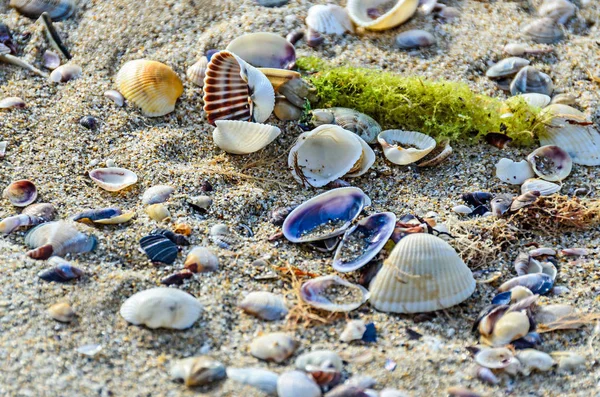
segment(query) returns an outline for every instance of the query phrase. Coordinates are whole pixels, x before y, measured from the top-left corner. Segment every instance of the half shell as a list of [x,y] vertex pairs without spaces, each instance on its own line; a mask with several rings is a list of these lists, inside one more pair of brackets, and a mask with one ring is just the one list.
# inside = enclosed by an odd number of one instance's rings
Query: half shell
[[24,179],[13,182],[5,188],[3,192],[3,196],[11,202],[14,206],[19,207],[25,207],[34,202],[37,198],[37,189],[34,183],[28,180]]
[[538,191],[541,196],[548,196],[553,194],[557,192],[561,189],[560,185],[547,181],[541,179],[531,178],[525,181],[521,186],[521,193],[524,194],[528,192]]
[[216,145],[227,153],[238,154],[247,154],[256,152],[264,148],[281,134],[280,128],[269,125],[236,120],[215,120],[216,127],[213,132],[213,139]]
[[283,37],[273,33],[265,32],[257,32],[243,35],[231,41],[226,50],[236,55],[249,64],[257,68],[262,67],[266,68],[289,69],[295,64],[296,55],[294,46]]
[[175,188],[171,186],[165,185],[156,185],[147,189],[144,193],[142,197],[142,204],[148,205],[162,203],[168,200],[171,195],[175,190]]
[[552,79],[547,74],[543,73],[531,66],[526,66],[517,73],[510,86],[510,91],[512,95],[515,95],[527,93],[537,93],[547,95],[551,95],[553,91],[553,86]]
[[186,72],[186,76],[189,81],[198,86],[203,87],[205,75],[208,63],[208,60],[206,56],[202,56],[201,58],[190,67],[188,69]]
[[327,4],[325,5],[315,5],[309,8],[307,16],[305,21],[307,26],[314,31],[324,34],[330,34],[343,35],[346,31],[353,32],[354,28],[346,9],[343,8],[335,4]]
[[302,284],[300,291],[300,298],[309,305],[319,309],[334,312],[348,312],[356,309],[366,302],[369,297],[369,292],[363,287],[359,285],[353,284],[335,275],[328,275],[319,277],[309,280]]
[[431,152],[436,147],[436,141],[427,135],[418,132],[399,130],[388,130],[381,132],[378,136],[378,140],[382,147],[386,158],[392,163],[400,165],[407,165],[415,162],[421,159]]
[[556,21],[551,18],[541,18],[535,20],[527,25],[523,29],[523,33],[531,38],[534,42],[549,44],[556,43],[564,38],[564,34],[556,22]]
[[96,184],[105,190],[113,192],[116,192],[136,183],[138,179],[137,175],[132,171],[122,168],[114,167],[112,168],[101,168],[90,171],[89,175]]
[[21,14],[32,19],[38,19],[45,11],[49,16],[53,21],[61,21],[68,18],[74,13],[76,7],[74,2],[71,0],[11,0],[9,5],[17,10]]
[[321,390],[319,386],[315,381],[311,375],[301,371],[289,371],[291,372],[286,372],[280,375],[277,384],[277,395],[280,397],[318,397],[322,396]]
[[353,22],[357,25],[366,29],[373,30],[384,30],[393,28],[405,22],[416,12],[419,0],[349,0],[347,4],[348,13]]
[[337,107],[325,109],[315,109],[310,112],[311,116],[310,123],[315,127],[325,124],[334,124],[343,128],[356,134],[369,144],[373,144],[377,142],[377,137],[382,130],[379,124],[371,117],[365,114],[359,112],[353,109]]
[[534,172],[541,178],[548,181],[560,181],[566,178],[570,173],[572,169],[572,160],[569,154],[558,146],[548,145],[537,149],[526,158],[531,165]]
[[510,57],[501,60],[489,68],[486,72],[486,76],[490,78],[502,78],[511,76],[515,74],[524,67],[529,65],[530,61],[526,59],[518,57]]
[[53,255],[61,257],[68,253],[83,253],[92,251],[97,246],[97,239],[93,236],[89,236],[79,231],[69,223],[62,221],[55,221],[42,224],[29,231],[25,238],[25,244],[33,249],[26,254],[33,259],[46,259]]

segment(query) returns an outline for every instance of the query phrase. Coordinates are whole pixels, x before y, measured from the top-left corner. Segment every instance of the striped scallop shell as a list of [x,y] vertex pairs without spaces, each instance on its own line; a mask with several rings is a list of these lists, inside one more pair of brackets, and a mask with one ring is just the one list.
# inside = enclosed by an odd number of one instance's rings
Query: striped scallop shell
[[202,310],[202,306],[198,300],[187,292],[172,288],[158,287],[138,292],[127,299],[120,308],[120,315],[128,322],[135,325],[144,325],[152,329],[160,328],[183,329],[191,327],[198,319]]
[[260,123],[264,122],[271,114],[274,108],[275,96],[273,88],[269,80],[264,74],[229,51],[220,51],[212,56],[207,68],[204,83],[204,110],[209,123],[215,125],[215,120],[233,120],[254,121]]
[[142,59],[128,62],[121,68],[116,77],[116,84],[120,93],[128,100],[141,108],[143,114],[148,117],[157,117],[165,115],[173,111],[177,100],[183,94],[183,85],[177,74],[168,66],[159,62]]
[[249,154],[261,150],[279,136],[281,132],[279,128],[274,126],[263,124],[234,120],[215,120],[217,127],[213,132],[213,140],[217,146],[228,153],[237,154]]
[[349,0],[347,4],[348,13],[353,22],[359,26],[369,30],[383,30],[390,29],[403,23],[409,19],[416,11],[420,0]]
[[197,86],[203,87],[206,70],[208,64],[208,60],[206,56],[202,56],[199,60],[190,67],[186,72],[187,79]]
[[402,313],[431,312],[453,306],[467,299],[475,291],[475,281],[470,270],[450,245],[441,239],[432,235],[423,233],[407,235],[397,244],[370,286],[370,302],[378,311]]
[[541,196],[548,196],[558,192],[561,188],[561,186],[555,183],[536,178],[530,178],[525,181],[521,186],[521,193],[523,194],[534,191],[539,191]]

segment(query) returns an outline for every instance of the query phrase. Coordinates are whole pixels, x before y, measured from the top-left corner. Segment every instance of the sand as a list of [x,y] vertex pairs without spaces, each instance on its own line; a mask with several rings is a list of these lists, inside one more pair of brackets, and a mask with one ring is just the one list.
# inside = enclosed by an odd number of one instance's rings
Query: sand
[[[293,368],[293,358],[280,365],[261,362],[249,355],[249,343],[262,332],[289,330],[301,344],[294,356],[313,349],[328,349],[340,352],[372,351],[371,363],[346,363],[345,375],[371,375],[378,381],[375,388],[394,387],[414,396],[443,395],[448,387],[461,385],[487,396],[596,396],[600,385],[598,342],[590,343],[593,327],[544,335],[542,351],[569,350],[585,355],[587,369],[575,374],[548,372],[505,379],[497,386],[485,385],[473,375],[475,365],[466,348],[478,342],[469,329],[478,312],[489,303],[498,284],[479,284],[470,300],[417,324],[414,317],[375,312],[368,304],[347,315],[377,324],[378,342],[370,344],[338,342],[346,320],[309,328],[292,328],[285,321],[265,322],[243,313],[235,306],[247,292],[261,290],[285,294],[291,306],[297,302],[288,282],[280,278],[259,280],[271,267],[255,260],[267,256],[272,265],[288,264],[319,274],[331,274],[331,257],[281,240],[273,243],[266,240],[279,229],[268,221],[268,210],[303,201],[324,190],[300,188],[286,169],[287,153],[299,130],[293,123],[273,121],[284,133],[263,151],[247,156],[227,155],[212,145],[211,128],[203,120],[200,88],[188,83],[172,115],[149,119],[132,107],[119,108],[102,96],[114,86],[114,76],[124,62],[144,57],[166,63],[183,78],[186,70],[206,49],[221,48],[244,32],[269,31],[284,35],[301,26],[311,2],[293,1],[281,8],[265,9],[250,1],[169,1],[137,2],[118,0],[107,2],[83,2],[74,17],[56,25],[74,56],[72,62],[83,67],[83,78],[58,85],[11,66],[0,65],[0,97],[20,96],[28,108],[0,113],[0,139],[9,141],[6,157],[0,160],[0,187],[25,177],[37,183],[40,195],[38,201],[54,203],[62,220],[85,209],[115,206],[138,213],[130,224],[85,229],[98,237],[99,245],[93,253],[67,257],[87,275],[76,283],[60,284],[40,281],[36,274],[50,265],[24,257],[23,230],[0,240],[0,396],[174,396],[178,395],[257,396],[257,390],[226,381],[205,389],[190,389],[169,379],[168,368],[173,360],[206,353],[231,366],[264,367],[280,373]],[[444,24],[430,16],[417,16],[393,31],[326,38],[325,45],[313,50],[301,42],[296,50],[299,55],[317,55],[338,64],[374,67],[406,74],[468,82],[475,92],[504,97],[483,74],[490,64],[502,58],[502,46],[509,41],[521,41],[520,27],[533,19],[537,1],[464,1],[446,1],[462,11],[457,21]],[[230,251],[211,245],[221,260],[219,272],[199,275],[178,288],[193,293],[206,305],[201,319],[186,331],[154,330],[128,325],[117,313],[122,302],[135,292],[158,285],[161,278],[182,267],[187,247],[172,266],[152,265],[138,249],[138,240],[158,225],[147,217],[140,199],[145,189],[157,184],[169,184],[178,190],[168,204],[173,220],[163,228],[184,222],[193,227],[192,244],[201,244],[213,224],[224,223],[240,235],[240,243]],[[442,220],[454,217],[451,210],[465,191],[517,192],[518,187],[503,184],[493,177],[494,164],[501,158],[523,159],[532,148],[510,148],[502,151],[484,144],[470,146],[456,142],[454,155],[439,167],[424,170],[387,164],[377,146],[377,161],[369,173],[350,182],[368,193],[374,204],[368,212],[392,211],[396,214],[438,212]],[[578,106],[597,123],[600,119],[599,85],[590,79],[586,70],[599,77],[600,5],[589,1],[566,27],[566,40],[552,46],[554,53],[529,59],[553,78],[557,92],[575,95]],[[600,235],[597,230],[551,236],[529,234],[487,263],[471,264],[479,281],[502,271],[501,282],[514,276],[511,262],[529,241],[556,248],[587,247],[592,254],[579,260],[560,262],[557,283],[571,289],[566,295],[542,297],[540,303],[571,303],[584,313],[599,309]],[[108,159],[139,174],[139,183],[117,194],[100,190],[86,174],[96,166],[103,166]],[[416,27],[434,33],[439,43],[429,50],[406,52],[391,47],[396,34]],[[561,191],[571,195],[576,188],[588,187],[590,197],[598,197],[599,168],[576,166]],[[32,30],[31,43],[44,44],[32,22],[5,5],[0,5],[2,20],[18,35]],[[213,204],[207,214],[196,213],[185,202],[186,197],[200,194],[203,181],[213,184]],[[79,317],[69,325],[54,322],[45,310],[57,301],[69,301]],[[77,123],[86,114],[99,118],[100,128],[91,132]],[[87,344],[102,344],[102,351],[92,358],[74,350]],[[19,43],[23,56],[34,61],[36,45]],[[0,201],[0,218],[16,213],[15,209],[5,200]],[[406,326],[426,336],[420,340],[408,340]],[[243,237],[239,224],[249,225],[255,236]],[[398,364],[393,373],[383,368],[388,357]]]

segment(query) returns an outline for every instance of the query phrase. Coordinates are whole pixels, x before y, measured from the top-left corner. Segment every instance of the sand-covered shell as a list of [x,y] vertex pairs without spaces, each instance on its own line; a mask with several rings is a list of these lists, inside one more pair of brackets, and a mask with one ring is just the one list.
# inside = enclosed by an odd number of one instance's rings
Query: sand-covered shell
[[215,120],[216,127],[213,131],[213,140],[216,145],[227,153],[238,154],[247,154],[256,152],[264,148],[281,134],[281,130],[278,127],[269,125],[236,120]]
[[208,59],[206,56],[202,56],[200,59],[191,66],[190,66],[186,72],[186,76],[189,81],[196,85],[200,87],[204,87],[204,80],[208,63]]
[[219,259],[210,249],[206,247],[199,246],[191,249],[186,258],[184,263],[184,267],[190,271],[195,273],[200,272],[210,272],[218,270],[219,264]]
[[170,369],[171,378],[183,380],[184,384],[189,387],[206,385],[226,377],[226,370],[224,365],[218,361],[208,356],[197,356],[179,360],[173,363]]
[[165,185],[157,185],[149,188],[145,191],[142,197],[142,204],[147,205],[162,203],[168,200],[171,195],[175,190],[175,188],[171,186]]
[[450,245],[443,240],[430,234],[422,233],[415,233],[404,237],[394,248],[370,286],[370,303],[375,309],[385,312],[407,313],[426,312],[439,310],[459,304],[470,296],[475,291],[475,281],[470,270]]
[[277,384],[277,395],[280,397],[318,397],[322,396],[321,390],[319,386],[315,381],[311,375],[301,371],[289,371],[291,372],[286,372],[280,375]]
[[322,310],[334,312],[348,312],[356,309],[366,302],[369,298],[369,292],[363,287],[359,285],[350,283],[336,275],[330,275],[313,278],[303,283],[300,289],[300,298],[309,305]]
[[323,5],[319,4],[309,8],[307,16],[305,20],[307,26],[314,31],[324,34],[330,34],[341,35],[348,31],[349,32],[354,32],[354,27],[346,9],[335,4],[329,4]]
[[350,342],[356,340],[361,340],[363,337],[367,329],[365,322],[361,320],[349,320],[346,325],[346,326],[340,335],[340,340],[343,342]]
[[263,123],[272,113],[275,103],[275,94],[269,79],[260,71],[229,51],[220,51],[212,56],[208,65],[204,85],[204,109],[208,122],[214,125],[216,120],[239,120]]
[[76,3],[72,0],[10,0],[9,5],[17,10],[21,14],[32,19],[38,19],[45,11],[49,16],[53,21],[61,21],[70,17],[74,12],[76,8]]
[[134,172],[127,169],[115,167],[109,168],[101,168],[95,169],[89,172],[90,178],[100,187],[105,190],[113,192],[119,191],[136,183],[138,179],[137,175]]
[[486,72],[486,76],[493,79],[496,78],[503,78],[511,76],[516,74],[520,70],[526,66],[530,65],[530,61],[526,59],[518,57],[510,57],[501,60],[489,68]]
[[25,238],[25,244],[33,249],[26,254],[34,259],[46,259],[53,255],[61,257],[68,253],[83,253],[92,251],[97,245],[96,237],[87,235],[81,232],[69,223],[64,221],[56,221],[41,224],[29,231]]
[[552,44],[564,39],[564,34],[554,19],[546,17],[537,19],[526,25],[523,29],[523,33],[537,43]]
[[11,202],[11,204],[17,207],[25,207],[31,204],[36,200],[38,195],[36,186],[33,182],[29,180],[24,179],[13,182],[6,187],[3,192],[3,196]]
[[118,73],[115,81],[119,92],[128,100],[140,108],[144,116],[151,117],[157,117],[166,115],[174,110],[176,101],[183,94],[183,83],[175,72],[168,66],[160,62],[142,59],[127,62],[122,67]]
[[125,99],[122,94],[118,91],[114,90],[106,90],[108,91],[104,92],[104,97],[108,98],[109,99],[115,104],[121,108],[124,104]]
[[382,147],[386,158],[392,163],[400,165],[407,165],[418,161],[423,158],[433,150],[436,145],[436,141],[427,135],[415,131],[393,130],[388,130],[381,132],[378,136],[378,140]]
[[294,340],[292,336],[282,332],[273,332],[258,337],[253,340],[250,346],[250,353],[255,357],[267,361],[273,361],[280,364],[293,354],[299,344]]
[[266,291],[255,291],[249,293],[238,305],[242,310],[259,318],[270,321],[282,319],[287,315],[288,311],[283,297]]
[[548,354],[544,352],[539,351],[535,349],[525,349],[517,352],[516,357],[519,361],[521,365],[521,373],[527,376],[534,370],[541,371],[548,371],[553,368],[555,364],[554,359]]
[[534,178],[535,174],[529,163],[525,160],[517,162],[503,157],[496,165],[496,177],[502,181],[511,184],[520,185],[530,178]]
[[246,34],[236,38],[225,49],[234,54],[255,68],[267,68],[288,69],[292,68],[295,63],[296,56],[294,46],[283,37],[273,33],[267,32],[257,32]]
[[417,29],[413,29],[401,33],[396,36],[395,43],[396,47],[403,49],[412,49],[430,46],[436,43],[435,37],[430,33],[424,30]]
[[553,91],[553,83],[551,78],[546,74],[541,72],[534,67],[530,66],[526,66],[517,73],[510,86],[510,91],[512,95],[515,95],[527,93],[538,93],[550,96]]
[[271,371],[260,368],[236,368],[228,367],[226,370],[227,378],[233,381],[254,387],[269,395],[275,395],[277,392],[277,383],[279,375]]
[[407,21],[416,12],[419,0],[349,0],[347,4],[348,13],[353,22],[360,27],[370,30],[384,30],[393,28]]
[[521,193],[524,194],[529,192],[538,191],[541,196],[548,196],[553,194],[557,192],[561,189],[560,185],[541,179],[534,178],[530,178],[525,181],[521,186]]
[[316,127],[325,124],[334,124],[339,126],[356,134],[369,144],[373,144],[377,142],[377,137],[382,130],[379,124],[372,117],[349,108],[335,107],[326,109],[315,109],[310,112],[311,117],[310,124]]
[[548,181],[560,181],[566,178],[570,173],[572,169],[572,160],[570,156],[566,151],[555,145],[546,145],[537,149],[529,155],[528,154],[527,160],[531,165],[534,172],[541,178]]
[[183,329],[189,328],[197,321],[200,316],[202,306],[198,300],[188,293],[174,288],[158,287],[138,292],[127,299],[122,305],[120,309],[120,315],[128,322],[135,325],[144,325],[152,329],[160,328]]
[[562,351],[556,351],[550,353],[551,357],[555,360],[560,371],[575,372],[580,369],[585,368],[586,364],[586,359],[584,356],[574,352]]

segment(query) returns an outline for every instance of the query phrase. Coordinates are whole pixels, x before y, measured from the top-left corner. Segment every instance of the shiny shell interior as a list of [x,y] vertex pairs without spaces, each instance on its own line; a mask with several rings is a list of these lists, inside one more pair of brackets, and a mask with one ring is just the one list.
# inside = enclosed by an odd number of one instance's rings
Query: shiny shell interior
[[93,170],[88,174],[96,184],[105,190],[113,192],[119,191],[136,183],[138,179],[137,175],[132,171],[122,168],[115,167],[111,168],[101,168]]
[[13,182],[5,188],[3,192],[3,196],[11,202],[14,206],[21,207],[25,207],[34,202],[37,198],[37,189],[34,183],[28,180],[24,179]]
[[359,285],[353,284],[335,275],[323,276],[311,279],[302,284],[300,291],[300,297],[305,303],[318,309],[334,312],[348,312],[356,309],[366,302],[369,297],[369,292],[363,287]]
[[378,140],[382,147],[386,158],[392,163],[400,165],[407,165],[416,162],[424,157],[432,151],[436,145],[436,141],[432,138],[424,134],[415,131],[393,130],[386,130],[379,134]]
[[548,181],[560,181],[566,178],[570,173],[572,169],[572,160],[569,154],[558,146],[548,145],[537,149],[528,156],[527,159],[531,165],[534,172],[541,178]]

